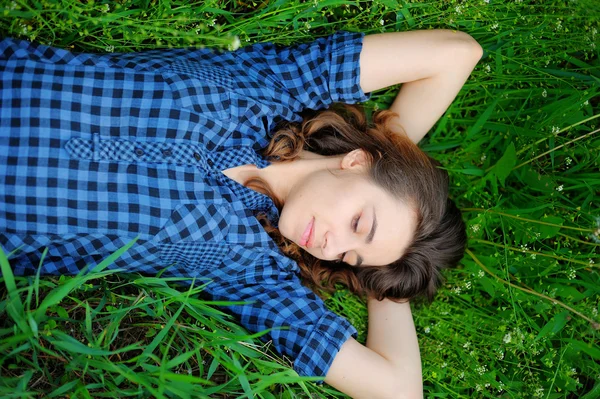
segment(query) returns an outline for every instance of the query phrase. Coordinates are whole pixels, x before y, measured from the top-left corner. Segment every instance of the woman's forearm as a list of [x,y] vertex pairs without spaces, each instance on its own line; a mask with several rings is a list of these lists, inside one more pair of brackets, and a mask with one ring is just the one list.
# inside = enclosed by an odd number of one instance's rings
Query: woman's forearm
[[364,40],[360,63],[361,71],[361,87],[365,93],[399,83],[403,84],[399,93],[390,109],[399,114],[397,121],[399,131],[403,129],[412,141],[417,142],[423,137],[446,110],[461,88],[482,55],[482,47],[467,33],[447,30],[430,30],[390,33],[366,36]]
[[422,371],[418,343],[409,303],[397,303],[387,300],[381,301],[369,300],[368,306],[369,312],[369,329],[366,347],[351,339],[344,344],[335,358],[326,378],[326,382],[354,398],[394,398],[419,399],[423,398],[422,387]]
[[420,355],[417,337],[409,302],[398,303],[387,299],[380,301],[369,299],[368,304],[368,315],[369,313],[367,347],[382,356],[394,367],[399,381],[403,381],[404,387],[399,387],[415,394],[422,395],[422,372]]

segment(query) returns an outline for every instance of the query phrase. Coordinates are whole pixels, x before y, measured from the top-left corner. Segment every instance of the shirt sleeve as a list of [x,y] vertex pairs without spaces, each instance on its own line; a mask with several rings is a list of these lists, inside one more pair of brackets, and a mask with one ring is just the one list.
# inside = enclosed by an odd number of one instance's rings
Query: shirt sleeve
[[283,47],[268,43],[260,43],[242,49],[235,52],[235,57],[242,62],[244,67],[253,72],[258,82],[265,81],[278,88],[285,90],[297,104],[300,108],[323,109],[335,102],[352,103],[367,101],[370,97],[363,92],[360,86],[360,67],[359,63],[364,34],[339,31],[331,36],[320,38],[312,42],[288,47]]
[[295,273],[279,269],[274,258],[270,257],[246,269],[237,278],[226,281],[214,281],[205,288],[215,300],[232,301],[247,301],[247,304],[225,307],[238,318],[241,324],[251,332],[260,332],[271,329],[262,339],[271,340],[278,353],[293,358],[294,370],[303,376],[326,376],[332,362],[344,342],[352,336],[356,337],[357,331],[346,319],[326,309],[322,300],[310,290],[302,285]]

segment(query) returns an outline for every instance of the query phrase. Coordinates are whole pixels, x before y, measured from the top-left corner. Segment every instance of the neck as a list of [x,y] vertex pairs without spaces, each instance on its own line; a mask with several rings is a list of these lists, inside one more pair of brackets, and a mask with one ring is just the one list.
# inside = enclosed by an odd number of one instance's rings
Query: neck
[[274,163],[266,168],[256,170],[256,176],[264,180],[269,186],[274,194],[285,203],[288,196],[294,186],[314,172],[325,169],[338,169],[343,156],[324,156],[306,151],[302,151],[300,155],[296,160],[289,162]]

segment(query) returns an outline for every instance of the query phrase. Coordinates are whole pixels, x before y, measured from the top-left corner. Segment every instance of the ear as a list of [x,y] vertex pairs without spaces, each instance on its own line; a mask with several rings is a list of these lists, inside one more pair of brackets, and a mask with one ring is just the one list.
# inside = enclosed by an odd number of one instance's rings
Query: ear
[[365,150],[357,149],[352,151],[344,156],[341,162],[341,169],[364,169],[368,167],[370,163],[370,158]]

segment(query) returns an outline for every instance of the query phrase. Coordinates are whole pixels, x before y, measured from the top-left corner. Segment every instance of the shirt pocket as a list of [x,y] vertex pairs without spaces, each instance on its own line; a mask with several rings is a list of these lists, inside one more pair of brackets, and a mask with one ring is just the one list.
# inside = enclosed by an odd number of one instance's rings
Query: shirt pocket
[[224,67],[200,61],[178,59],[160,71],[170,88],[175,102],[184,108],[188,108],[207,117],[223,119],[231,119],[231,102],[230,95],[233,85],[233,74]]
[[174,266],[174,269],[168,269],[167,273],[182,276],[194,276],[203,269],[209,269],[219,266],[229,251],[229,246],[226,240],[230,224],[230,214],[226,207],[213,204],[202,206],[195,204],[180,204],[172,213],[170,217],[154,238],[154,242],[159,249],[160,258],[164,266]]

